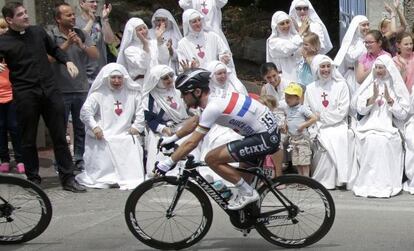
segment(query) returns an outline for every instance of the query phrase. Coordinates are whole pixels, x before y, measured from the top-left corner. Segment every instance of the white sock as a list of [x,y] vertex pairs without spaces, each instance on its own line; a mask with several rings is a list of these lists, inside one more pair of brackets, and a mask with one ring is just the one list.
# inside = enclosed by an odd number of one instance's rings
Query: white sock
[[246,183],[242,177],[235,185],[241,192],[242,194],[246,194],[251,195],[253,193],[253,189],[247,182]]

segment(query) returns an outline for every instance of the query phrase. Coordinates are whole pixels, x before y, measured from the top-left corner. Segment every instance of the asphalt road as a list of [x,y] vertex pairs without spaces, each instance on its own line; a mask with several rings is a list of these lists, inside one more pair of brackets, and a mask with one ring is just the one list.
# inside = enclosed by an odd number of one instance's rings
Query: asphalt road
[[[82,194],[74,194],[61,190],[57,178],[52,176],[45,179],[43,185],[53,204],[54,214],[51,223],[46,231],[39,237],[25,244],[0,247],[0,251],[23,250],[56,251],[79,250],[153,250],[140,243],[128,230],[124,220],[123,210],[126,199],[130,192],[116,189],[100,190],[90,189],[88,193]],[[348,191],[332,191],[336,205],[337,213],[334,225],[328,234],[321,241],[303,250],[373,250],[377,251],[404,250],[414,250],[414,196],[404,193],[390,199],[372,199],[358,198]],[[254,231],[247,237],[243,237],[241,233],[232,228],[227,216],[215,206],[213,224],[207,236],[200,242],[188,250],[281,250],[284,249],[273,245],[264,240]],[[50,170],[42,170],[43,174],[50,174]]]

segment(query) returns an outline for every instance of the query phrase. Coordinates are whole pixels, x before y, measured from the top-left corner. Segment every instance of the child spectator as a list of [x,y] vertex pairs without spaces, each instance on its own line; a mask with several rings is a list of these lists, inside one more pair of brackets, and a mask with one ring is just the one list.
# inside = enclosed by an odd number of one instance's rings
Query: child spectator
[[317,116],[311,112],[311,111],[308,107],[301,104],[303,89],[298,83],[291,82],[284,91],[285,93],[285,100],[288,106],[286,109],[286,122],[290,145],[292,153],[292,165],[296,167],[299,174],[308,177],[310,176],[311,153],[311,142],[307,128],[318,120]]

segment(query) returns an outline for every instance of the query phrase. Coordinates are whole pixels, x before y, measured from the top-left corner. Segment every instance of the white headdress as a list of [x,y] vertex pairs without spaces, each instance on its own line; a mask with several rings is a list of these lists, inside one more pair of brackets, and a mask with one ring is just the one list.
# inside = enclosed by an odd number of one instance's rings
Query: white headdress
[[330,51],[333,47],[333,46],[330,40],[329,34],[326,27],[316,12],[313,6],[309,0],[293,0],[290,7],[289,12],[289,16],[293,17],[296,21],[299,21],[300,19],[296,12],[296,7],[299,6],[306,6],[309,8],[308,13],[309,18],[312,22],[319,23],[321,26],[323,30],[324,42],[324,47],[323,45],[325,51],[322,53],[326,53]]
[[172,15],[168,10],[160,8],[161,9],[156,10],[152,17],[152,21],[151,19],[153,29],[156,27],[155,20],[158,17],[160,17],[168,19],[167,31],[170,30],[172,31],[172,35],[173,41],[175,41],[177,42],[183,37],[180,30],[178,25],[176,21]]
[[[223,63],[220,61],[215,60],[210,62],[206,68],[207,70],[211,72],[210,79],[210,87],[214,89],[219,89],[246,94],[247,94],[247,91],[245,87],[241,82],[235,75],[231,73],[229,68]],[[227,73],[227,79],[225,84],[224,85],[220,83],[218,83],[217,79],[216,81],[215,72],[225,69]]]
[[89,91],[88,96],[92,93],[100,89],[104,88],[109,90],[110,88],[110,76],[115,72],[117,72],[117,75],[120,74],[123,76],[123,86],[131,90],[140,91],[140,86],[133,81],[128,74],[128,73],[124,66],[121,65],[117,63],[109,63],[102,68],[93,82],[93,83]]
[[344,36],[342,41],[341,46],[334,60],[334,64],[340,68],[342,66],[345,56],[348,51],[350,46],[358,40],[362,35],[359,29],[359,25],[360,23],[368,21],[368,17],[361,15],[356,15],[352,20]]
[[[173,69],[168,66],[164,65],[157,65],[152,67],[148,74],[147,73],[144,79],[143,102],[144,109],[148,111],[149,95],[151,95],[155,101],[174,122],[179,123],[188,117],[183,100],[181,99],[180,92],[173,87],[168,89],[163,86],[162,82],[161,77],[171,73],[174,73]],[[176,109],[174,109],[168,101],[167,98],[172,98],[176,104]]]
[[204,18],[202,14],[198,11],[194,9],[188,9],[184,11],[182,16],[183,22],[183,33],[185,37],[191,33],[196,33],[191,29],[190,20],[199,17],[201,18],[202,26],[202,30],[207,30]]
[[124,53],[125,49],[129,47],[130,45],[134,45],[139,47],[143,47],[142,43],[136,34],[135,28],[139,26],[140,25],[146,25],[142,19],[138,18],[133,18],[129,19],[125,26],[124,32],[122,38],[121,44],[119,49],[119,53],[117,59],[117,63],[122,64],[124,67],[127,64]]

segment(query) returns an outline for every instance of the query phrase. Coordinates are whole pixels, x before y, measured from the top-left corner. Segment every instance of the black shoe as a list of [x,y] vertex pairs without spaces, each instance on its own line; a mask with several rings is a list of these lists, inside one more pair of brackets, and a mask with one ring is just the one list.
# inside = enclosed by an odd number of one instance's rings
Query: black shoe
[[86,186],[84,186],[80,184],[74,179],[70,179],[62,186],[64,190],[70,191],[74,193],[83,193],[87,191],[85,187]]

